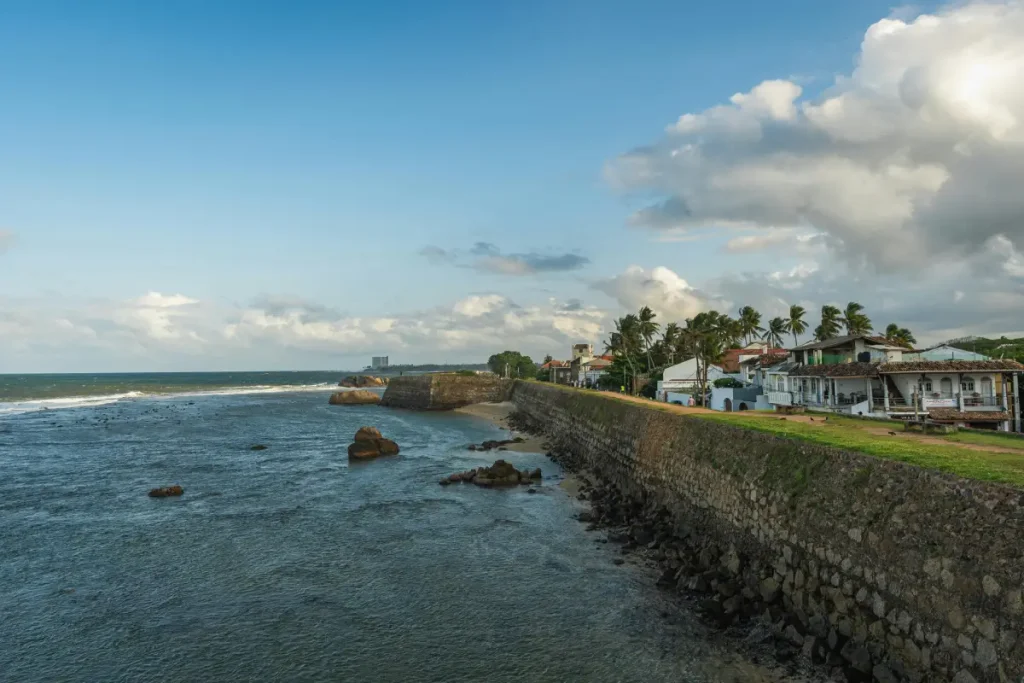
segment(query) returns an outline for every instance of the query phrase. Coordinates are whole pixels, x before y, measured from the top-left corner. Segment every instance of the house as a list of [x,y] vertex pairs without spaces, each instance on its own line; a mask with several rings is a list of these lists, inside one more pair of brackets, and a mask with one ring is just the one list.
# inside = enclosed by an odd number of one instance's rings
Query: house
[[854,335],[801,345],[791,350],[786,361],[766,368],[764,383],[768,402],[780,410],[798,406],[826,411],[890,419],[922,419],[977,428],[1020,431],[1019,378],[1024,366],[1013,360],[917,360],[915,355],[880,338],[866,335]]
[[549,381],[560,384],[571,384],[571,365],[570,361],[551,360],[540,366],[541,370],[549,371]]
[[[685,404],[690,396],[694,396],[699,390],[699,379],[697,375],[698,364],[696,358],[692,358],[667,368],[663,372],[663,379],[657,383],[657,395],[660,400],[671,402],[678,401]],[[708,366],[707,379],[709,384],[726,376],[722,368],[715,365]]]
[[600,377],[605,374],[614,359],[612,355],[605,355],[595,356],[593,352],[593,345],[588,343],[572,344],[571,351],[571,359],[569,363],[569,373],[568,382],[576,386],[592,386],[596,385]]

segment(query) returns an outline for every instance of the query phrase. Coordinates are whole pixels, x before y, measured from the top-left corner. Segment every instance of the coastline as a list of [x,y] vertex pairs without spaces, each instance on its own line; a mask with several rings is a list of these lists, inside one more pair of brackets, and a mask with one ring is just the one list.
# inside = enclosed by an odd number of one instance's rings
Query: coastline
[[[511,401],[499,403],[483,403],[473,404],[456,409],[455,412],[487,420],[500,428],[524,439],[521,443],[510,443],[505,446],[508,452],[531,453],[547,453],[548,449],[545,442],[544,437],[517,431],[508,426],[508,419],[515,407]],[[558,485],[565,493],[574,498],[578,497],[585,486],[591,486],[592,478],[588,472],[582,471],[571,472],[563,469],[562,478]]]

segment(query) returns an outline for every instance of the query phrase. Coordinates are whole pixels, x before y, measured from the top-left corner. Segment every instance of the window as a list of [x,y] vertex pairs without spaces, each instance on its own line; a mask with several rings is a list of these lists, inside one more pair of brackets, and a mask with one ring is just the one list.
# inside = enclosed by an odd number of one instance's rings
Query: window
[[921,380],[918,384],[918,393],[928,393],[932,392],[933,386],[931,380]]
[[975,383],[973,379],[966,379],[961,381],[961,391],[966,392],[974,392],[975,388]]

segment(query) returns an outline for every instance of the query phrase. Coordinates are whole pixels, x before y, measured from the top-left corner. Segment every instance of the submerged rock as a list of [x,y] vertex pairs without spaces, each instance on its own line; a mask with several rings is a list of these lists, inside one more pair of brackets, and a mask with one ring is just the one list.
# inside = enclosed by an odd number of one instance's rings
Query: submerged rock
[[348,446],[348,455],[351,460],[366,460],[384,456],[397,455],[400,451],[399,446],[394,441],[384,438],[379,430],[373,427],[362,427],[356,432],[353,443]]
[[265,450],[269,447],[267,446],[262,444],[258,444],[250,447],[250,450],[255,451],[260,451]]
[[471,483],[484,487],[499,487],[523,485],[528,485],[539,482],[542,477],[540,467],[532,471],[518,470],[512,464],[502,460],[498,460],[489,467],[482,467],[464,472],[454,474],[441,480],[442,485],[462,482]]
[[374,405],[380,403],[381,397],[377,394],[370,391],[360,389],[350,391],[336,392],[332,394],[329,399],[329,404],[334,405]]
[[184,490],[179,484],[165,487],[155,488],[148,492],[149,497],[160,498],[167,497],[180,496],[184,494]]

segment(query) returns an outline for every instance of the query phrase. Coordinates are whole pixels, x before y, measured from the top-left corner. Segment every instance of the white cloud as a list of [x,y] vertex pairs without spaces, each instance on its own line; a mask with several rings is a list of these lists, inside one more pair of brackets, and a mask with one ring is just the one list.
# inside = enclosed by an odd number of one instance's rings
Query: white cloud
[[138,306],[148,308],[168,308],[184,306],[198,303],[198,301],[180,294],[166,295],[152,291],[134,301]]
[[669,319],[682,321],[710,308],[727,308],[728,304],[719,299],[709,296],[693,287],[671,269],[661,266],[648,270],[640,266],[634,265],[629,267],[622,274],[594,283],[593,287],[615,299],[624,310],[634,311],[645,305],[649,306],[661,316]]
[[[881,20],[866,31],[855,69],[815,100],[801,99],[801,87],[789,81],[768,81],[730,98],[730,103],[680,117],[664,138],[625,155],[609,166],[607,174],[615,187],[660,195],[665,199],[636,213],[634,221],[655,229],[691,229],[740,222],[767,228],[782,225],[806,225],[824,233],[837,254],[855,263],[864,261],[889,270],[920,268],[932,256],[976,253],[991,237],[1002,236],[1019,250],[1024,249],[1024,192],[1024,95],[1024,2],[1012,1],[956,4],[932,15]],[[741,238],[733,248],[747,245]]]
[[460,315],[468,317],[479,317],[495,310],[507,304],[505,297],[494,294],[489,295],[473,295],[459,301],[454,305],[453,310]]

